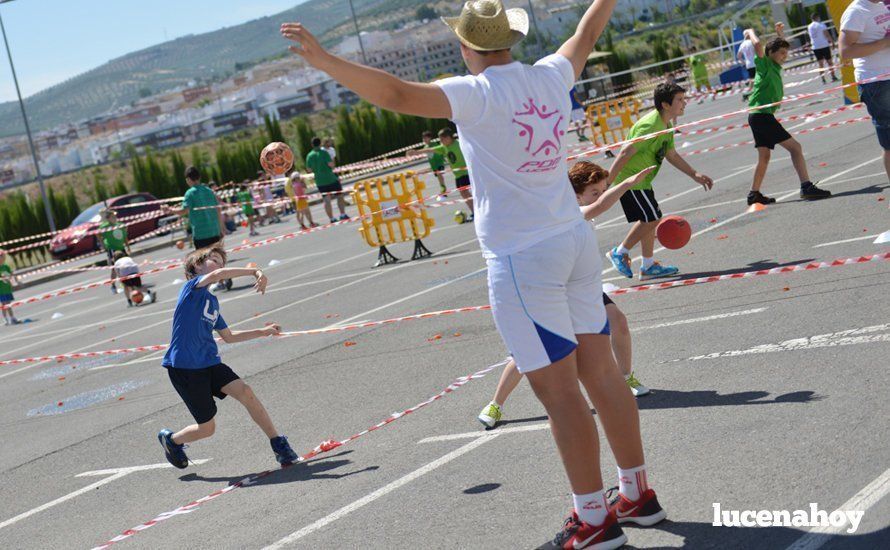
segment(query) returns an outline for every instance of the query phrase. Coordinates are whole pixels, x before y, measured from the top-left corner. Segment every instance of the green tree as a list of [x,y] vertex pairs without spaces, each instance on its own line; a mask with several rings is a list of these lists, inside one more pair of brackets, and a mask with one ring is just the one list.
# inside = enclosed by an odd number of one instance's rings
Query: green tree
[[123,180],[122,176],[118,175],[115,181],[112,193],[116,196],[126,195],[129,192]]
[[264,123],[266,134],[266,143],[281,142],[286,142],[285,138],[281,129],[278,119],[272,117],[268,114],[264,114]]
[[417,8],[415,14],[417,19],[422,21],[425,20],[434,20],[438,18],[438,14],[436,10],[432,7],[428,5],[422,5]]

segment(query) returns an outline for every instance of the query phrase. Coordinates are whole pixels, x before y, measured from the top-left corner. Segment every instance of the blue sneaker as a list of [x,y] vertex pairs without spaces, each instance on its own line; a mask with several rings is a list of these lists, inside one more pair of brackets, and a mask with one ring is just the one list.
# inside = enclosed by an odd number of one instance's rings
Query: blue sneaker
[[640,276],[641,281],[654,278],[665,277],[676,275],[680,270],[674,266],[666,266],[662,265],[658,262],[654,262],[648,269],[641,269]]
[[299,460],[299,456],[290,446],[286,436],[279,436],[270,440],[271,446],[275,454],[276,460],[283,466],[288,466]]
[[628,278],[633,278],[633,273],[630,264],[630,257],[626,254],[620,254],[616,246],[606,254],[606,258],[610,261],[614,268],[621,274]]
[[176,468],[183,469],[187,468],[188,464],[188,458],[184,451],[186,445],[182,444],[177,445],[172,440],[173,431],[167,429],[163,429],[158,434],[158,439],[164,450],[167,461]]

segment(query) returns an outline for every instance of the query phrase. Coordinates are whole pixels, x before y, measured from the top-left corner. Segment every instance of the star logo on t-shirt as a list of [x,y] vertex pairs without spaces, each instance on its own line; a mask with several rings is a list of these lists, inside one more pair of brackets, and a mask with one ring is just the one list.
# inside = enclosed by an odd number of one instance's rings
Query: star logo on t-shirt
[[565,132],[559,128],[564,117],[555,109],[548,112],[547,105],[537,106],[534,99],[529,98],[528,103],[524,103],[522,111],[515,112],[512,122],[520,127],[519,136],[527,139],[525,150],[535,156],[542,150],[546,156],[561,149],[561,137]]

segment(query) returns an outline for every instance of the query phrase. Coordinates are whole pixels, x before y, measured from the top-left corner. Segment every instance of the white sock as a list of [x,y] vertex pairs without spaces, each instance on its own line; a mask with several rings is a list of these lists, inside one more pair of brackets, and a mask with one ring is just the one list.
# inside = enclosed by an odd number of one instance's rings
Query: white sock
[[617,253],[620,254],[629,254],[629,249],[626,248],[622,245],[618,245],[616,248]]
[[593,526],[601,525],[605,520],[607,516],[608,510],[603,491],[601,490],[593,493],[581,495],[573,494],[574,509],[580,519],[586,523]]
[[634,501],[638,500],[643,492],[649,489],[647,478],[646,466],[645,464],[638,467],[627,469],[618,468],[619,478],[619,492],[629,500]]
[[642,267],[643,269],[647,269],[651,267],[654,263],[654,258],[652,257],[648,257],[650,258],[643,257],[642,260]]

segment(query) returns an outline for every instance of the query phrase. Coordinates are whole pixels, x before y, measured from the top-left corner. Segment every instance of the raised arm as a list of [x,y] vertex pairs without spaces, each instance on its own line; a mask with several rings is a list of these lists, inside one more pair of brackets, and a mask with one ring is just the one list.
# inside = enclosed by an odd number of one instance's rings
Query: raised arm
[[280,326],[276,324],[271,324],[262,329],[234,331],[228,328],[222,329],[217,331],[225,343],[237,343],[263,337],[272,336],[276,335],[280,333]]
[[755,50],[756,56],[761,58],[765,57],[765,52],[763,44],[752,27],[744,31],[745,36],[750,40]]
[[617,0],[594,0],[581,19],[574,34],[561,46],[557,52],[570,60],[575,71],[575,79],[579,77],[587,62],[588,58],[609,20]]
[[627,163],[637,151],[633,144],[626,144],[621,149],[612,164],[609,170],[610,173],[608,181],[609,187],[613,184],[615,179]]
[[446,95],[438,85],[404,81],[386,72],[351,62],[330,53],[323,48],[312,34],[300,23],[286,23],[281,26],[281,35],[297,44],[289,47],[290,51],[302,57],[309,65],[326,73],[339,83],[371,103],[386,110],[430,118],[452,118],[451,108]]
[[196,286],[200,288],[205,287],[223,280],[246,276],[254,276],[256,280],[254,287],[257,292],[264,294],[268,280],[261,270],[253,268],[220,268],[204,276],[200,282]]

